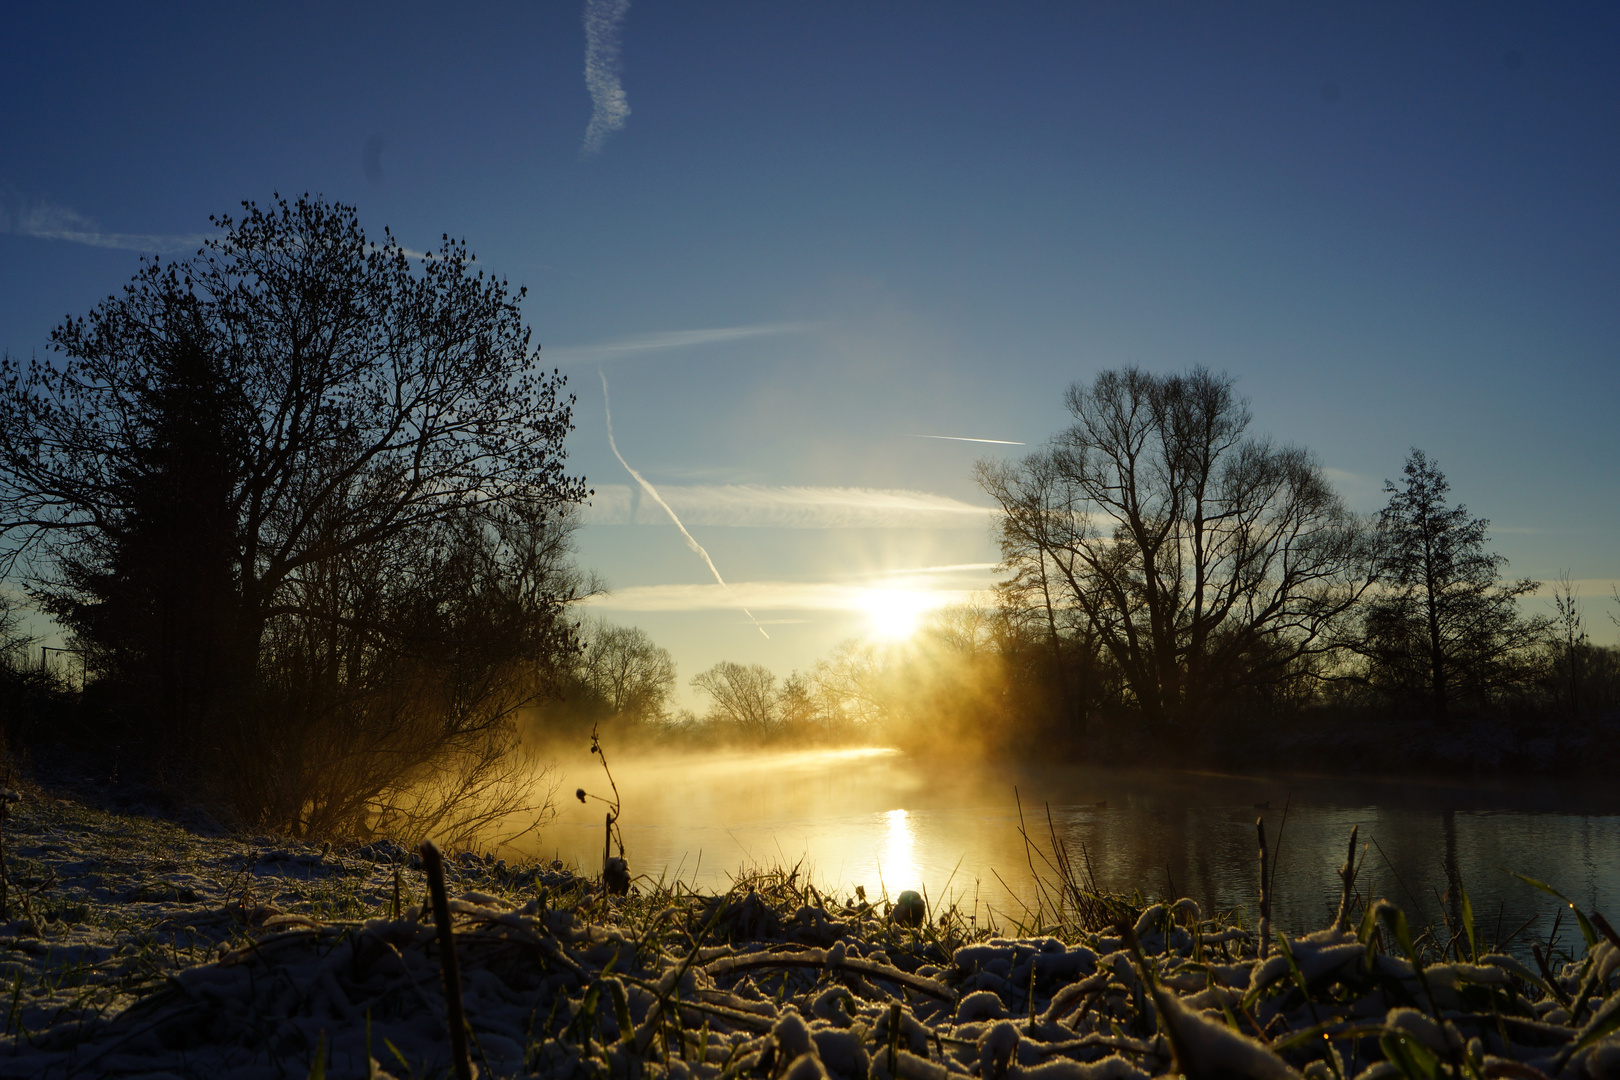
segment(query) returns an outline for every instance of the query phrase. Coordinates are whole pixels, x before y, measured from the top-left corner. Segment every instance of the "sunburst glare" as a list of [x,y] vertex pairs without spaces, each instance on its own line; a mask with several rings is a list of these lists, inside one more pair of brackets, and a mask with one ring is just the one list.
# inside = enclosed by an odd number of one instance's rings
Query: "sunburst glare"
[[896,641],[908,638],[915,633],[924,615],[936,605],[935,599],[926,593],[907,589],[876,589],[865,592],[861,605],[868,614],[870,635],[883,640]]

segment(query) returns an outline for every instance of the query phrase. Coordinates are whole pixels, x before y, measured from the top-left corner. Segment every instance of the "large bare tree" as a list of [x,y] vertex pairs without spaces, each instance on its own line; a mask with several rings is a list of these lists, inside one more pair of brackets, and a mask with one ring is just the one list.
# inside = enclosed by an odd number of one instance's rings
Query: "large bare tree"
[[1154,727],[1195,721],[1219,710],[1243,693],[1297,680],[1314,659],[1334,648],[1337,631],[1370,584],[1372,551],[1367,528],[1345,508],[1308,452],[1248,435],[1251,415],[1229,377],[1198,369],[1182,375],[1157,375],[1128,367],[1070,387],[1064,400],[1075,422],[1043,450],[1015,463],[981,462],[977,478],[1004,511],[999,527],[1004,564],[1023,599],[1040,607],[1052,640],[1082,638],[1112,655],[1146,721]]

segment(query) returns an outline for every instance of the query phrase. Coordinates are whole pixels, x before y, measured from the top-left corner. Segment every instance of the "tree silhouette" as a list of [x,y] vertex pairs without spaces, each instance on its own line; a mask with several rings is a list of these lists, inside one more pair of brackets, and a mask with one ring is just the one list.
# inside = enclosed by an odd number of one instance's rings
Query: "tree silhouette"
[[[37,596],[87,642],[101,673],[148,686],[147,702],[194,716],[166,742],[190,756],[237,738],[265,666],[302,656],[306,699],[322,684],[328,704],[352,698],[376,657],[410,653],[401,643],[423,610],[411,590],[433,592],[452,569],[471,574],[479,561],[524,565],[526,617],[545,618],[573,587],[555,557],[561,514],[587,494],[582,481],[565,475],[562,442],[572,424],[562,376],[541,371],[518,305],[525,293],[475,269],[465,245],[448,239],[416,265],[391,236],[370,243],[352,208],[305,197],[214,219],[220,231],[189,261],[146,264],[122,293],[54,331],[52,362],[0,360],[0,557],[31,580]],[[260,757],[305,761],[292,736]],[[398,631],[386,647],[372,631],[390,624]],[[378,575],[362,588],[355,571],[364,565]]]
[[117,469],[118,503],[105,514],[102,526],[59,548],[56,582],[37,591],[43,607],[72,632],[88,669],[101,674],[102,698],[118,710],[127,727],[178,745],[191,745],[204,736],[210,718],[225,708],[221,693],[250,679],[255,659],[239,650],[240,599],[235,586],[235,526],[231,512],[231,468],[235,451],[230,394],[205,351],[187,334],[156,352],[149,392],[142,404],[143,439]]
[[1017,463],[981,463],[979,482],[1004,510],[1000,523],[1003,566],[1013,574],[1019,595],[1044,607],[1050,635],[1072,639],[1083,654],[1099,646],[1112,656],[1150,728],[1198,720],[1219,710],[1247,691],[1285,684],[1307,675],[1312,661],[1334,649],[1336,631],[1367,589],[1371,556],[1364,531],[1328,485],[1309,453],[1246,435],[1251,413],[1233,391],[1233,380],[1197,369],[1186,375],[1158,376],[1130,367],[1069,388],[1065,401],[1076,422],[1044,450]]
[[675,663],[669,651],[655,643],[646,632],[637,627],[621,627],[603,623],[587,628],[578,664],[586,686],[601,699],[609,717],[647,723],[662,721],[666,718],[676,679]]
[[761,664],[745,665],[730,661],[722,661],[691,679],[693,686],[709,695],[715,704],[717,718],[735,725],[745,733],[762,738],[768,737],[776,732],[781,718],[777,705],[776,676]]
[[1367,657],[1371,682],[1392,696],[1421,702],[1433,718],[1446,722],[1460,703],[1478,710],[1524,675],[1518,662],[1522,653],[1542,640],[1548,621],[1520,617],[1517,600],[1537,588],[1535,580],[1501,581],[1505,557],[1484,551],[1489,521],[1470,516],[1464,505],[1448,506],[1449,481],[1421,450],[1414,449],[1405,464],[1403,484],[1385,483],[1389,501],[1379,517],[1382,536],[1380,570],[1386,589],[1367,609],[1360,651]]

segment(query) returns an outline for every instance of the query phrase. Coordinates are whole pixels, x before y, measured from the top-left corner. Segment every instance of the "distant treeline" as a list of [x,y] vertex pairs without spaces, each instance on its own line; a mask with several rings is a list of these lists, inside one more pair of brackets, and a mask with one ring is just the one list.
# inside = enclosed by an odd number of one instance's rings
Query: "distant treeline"
[[[649,681],[627,712],[597,712],[648,734],[696,740],[885,740],[920,751],[1064,754],[1089,760],[1260,769],[1507,771],[1586,768],[1612,758],[1620,715],[1620,650],[1590,642],[1577,596],[1566,578],[1543,614],[1527,613],[1525,599],[1540,583],[1503,578],[1504,558],[1488,551],[1487,522],[1450,501],[1445,475],[1422,451],[1412,451],[1380,514],[1350,513],[1310,453],[1249,435],[1250,414],[1228,378],[1201,370],[1165,377],[1127,368],[1069,388],[1067,403],[1076,423],[1023,461],[981,464],[977,477],[1004,512],[997,525],[1005,578],[982,602],[940,610],[913,640],[896,646],[849,641],[813,670],[781,679],[760,665],[719,664],[691,680],[713,705],[706,717],[667,715],[676,676],[666,654],[637,631],[601,630],[597,640],[662,660],[638,665]],[[603,687],[599,676],[582,670],[582,687]]]

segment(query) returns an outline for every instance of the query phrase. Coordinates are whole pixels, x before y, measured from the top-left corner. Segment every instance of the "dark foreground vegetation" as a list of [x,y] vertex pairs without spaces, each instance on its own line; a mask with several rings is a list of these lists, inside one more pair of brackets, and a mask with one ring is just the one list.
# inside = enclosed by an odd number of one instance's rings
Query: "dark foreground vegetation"
[[[1358,888],[1354,835],[1333,926],[1270,928],[1259,887],[1259,924],[1182,899],[1104,894],[1060,845],[1030,845],[1046,875],[1028,908],[994,912],[912,894],[831,896],[790,868],[746,874],[720,895],[639,878],[623,896],[562,867],[509,864],[467,852],[444,861],[445,892],[436,900],[412,850],[390,842],[340,849],[268,837],[201,835],[148,818],[117,816],[31,790],[12,810],[5,837],[9,910],[0,910],[0,964],[5,990],[0,1075],[42,1078],[143,1075],[230,1077],[639,1077],[820,1080],[1123,1080],[1151,1076],[1214,1078],[1608,1079],[1620,1074],[1620,942],[1600,914],[1578,912],[1551,941],[1491,940],[1459,894],[1454,922],[1422,929]],[[466,1038],[449,1037],[457,1003]]]

